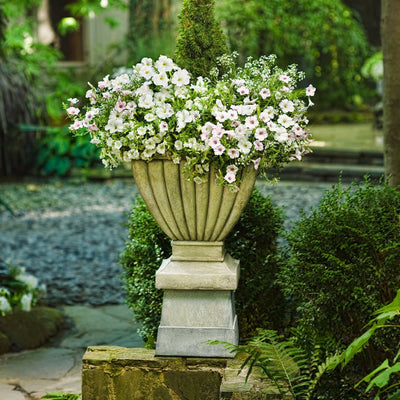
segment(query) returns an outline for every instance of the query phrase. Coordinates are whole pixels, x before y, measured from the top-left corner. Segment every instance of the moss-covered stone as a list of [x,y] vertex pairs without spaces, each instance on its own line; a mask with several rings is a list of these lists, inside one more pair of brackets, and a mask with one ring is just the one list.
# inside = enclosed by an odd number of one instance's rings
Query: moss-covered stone
[[[244,376],[238,376],[238,367],[241,363],[236,360],[204,358],[167,357],[154,357],[154,350],[142,349],[132,349],[109,346],[95,346],[89,348],[83,357],[82,374],[82,388],[83,400],[218,400],[222,399],[243,400],[281,400],[291,398],[282,396],[270,382],[257,376],[251,376],[247,385]],[[227,382],[225,374],[227,370],[233,378],[234,373],[234,382]],[[221,386],[223,378],[225,387]]]
[[[63,314],[57,309],[45,307],[35,307],[29,312],[18,309],[13,310],[13,312],[0,317],[0,331],[8,340],[10,344],[9,348],[4,347],[5,352],[11,349],[16,351],[20,350],[37,348],[47,342],[53,336],[58,333],[64,322]],[[0,338],[0,352],[2,350]]]

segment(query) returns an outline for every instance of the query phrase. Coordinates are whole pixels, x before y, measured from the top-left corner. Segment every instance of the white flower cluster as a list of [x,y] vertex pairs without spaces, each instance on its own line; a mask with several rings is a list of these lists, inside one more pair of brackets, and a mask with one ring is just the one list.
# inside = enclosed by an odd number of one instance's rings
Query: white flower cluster
[[[234,69],[231,58],[231,74],[218,79],[200,77],[193,79],[187,70],[178,67],[172,60],[164,56],[155,61],[146,57],[130,71],[111,79],[107,76],[85,94],[91,105],[81,110],[77,107],[78,99],[69,99],[69,107],[65,109],[73,121],[70,130],[78,134],[90,133],[92,143],[101,148],[100,157],[106,167],[116,167],[121,161],[126,162],[133,160],[150,160],[156,157],[169,157],[177,163],[185,161],[191,177],[199,184],[211,164],[216,164],[221,181],[234,187],[238,171],[252,163],[254,168],[264,170],[294,159],[300,159],[307,152],[310,141],[305,112],[312,103],[309,97],[314,95],[316,89],[311,85],[304,89],[297,89],[296,85],[303,76],[293,64],[285,72],[275,66],[275,56],[263,57],[257,60],[249,60],[243,68]],[[307,105],[303,99],[306,95],[309,100]]]
[[11,284],[4,286],[0,286],[0,315],[3,315],[7,312],[11,311],[14,306],[20,307],[23,311],[30,311],[32,306],[34,303],[38,293],[45,291],[45,285],[39,285],[38,279],[35,276],[25,273],[24,268],[11,268],[10,277],[4,281]]

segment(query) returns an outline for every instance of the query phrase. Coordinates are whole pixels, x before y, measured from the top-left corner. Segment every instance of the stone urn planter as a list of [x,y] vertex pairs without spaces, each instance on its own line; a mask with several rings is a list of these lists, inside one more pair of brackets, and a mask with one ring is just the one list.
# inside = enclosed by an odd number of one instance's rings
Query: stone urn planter
[[251,166],[242,172],[240,190],[234,193],[226,186],[218,185],[215,180],[215,168],[210,168],[208,182],[200,184],[188,181],[183,171],[183,163],[175,164],[169,160],[152,160],[151,162],[141,161],[132,161],[132,171],[139,191],[149,210],[161,228],[172,239],[172,256],[168,259],[164,260],[156,274],[156,287],[164,290],[162,313],[156,346],[156,355],[173,356],[232,357],[223,345],[208,345],[209,340],[226,341],[237,345],[239,334],[233,296],[238,284],[239,276],[239,261],[234,259],[226,253],[223,241],[237,222],[250,197],[256,179],[257,171]]

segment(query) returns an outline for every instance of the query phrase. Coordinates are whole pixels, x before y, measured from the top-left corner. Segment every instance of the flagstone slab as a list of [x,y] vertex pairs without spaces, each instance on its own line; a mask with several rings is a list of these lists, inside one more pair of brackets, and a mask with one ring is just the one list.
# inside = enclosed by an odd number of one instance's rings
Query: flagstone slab
[[11,384],[0,383],[0,398],[6,400],[24,400],[26,399],[23,393],[19,391],[15,390],[15,385]]
[[19,353],[9,353],[0,357],[0,381],[16,379],[35,378],[60,379],[68,373],[75,365],[75,353],[73,350],[61,348],[43,348],[35,350],[30,350]]

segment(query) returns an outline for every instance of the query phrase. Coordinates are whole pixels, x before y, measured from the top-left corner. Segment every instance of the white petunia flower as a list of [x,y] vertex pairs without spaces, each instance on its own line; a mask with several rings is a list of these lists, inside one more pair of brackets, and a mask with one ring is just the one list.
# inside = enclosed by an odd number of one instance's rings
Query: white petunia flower
[[289,83],[292,80],[291,77],[286,74],[283,74],[279,76],[279,80],[285,83]]
[[165,72],[162,72],[162,73],[154,75],[152,78],[155,85],[160,86],[167,87],[168,85],[168,78]]
[[306,89],[306,95],[309,96],[314,96],[315,94],[316,88],[312,85],[310,84]]
[[242,95],[246,95],[250,93],[248,92],[250,92],[248,88],[244,86],[241,86],[237,88],[237,92]]
[[287,128],[293,125],[294,123],[293,119],[287,115],[285,114],[281,114],[278,119],[278,123],[286,128]]
[[111,133],[120,132],[122,132],[124,129],[124,123],[122,119],[120,118],[112,118],[111,120],[110,118],[105,128],[105,129]]
[[70,115],[78,115],[80,111],[80,109],[76,107],[70,107],[66,109],[67,113]]
[[169,58],[163,55],[161,55],[154,65],[156,69],[160,72],[166,72],[171,71],[176,67],[173,61]]
[[261,93],[259,93],[261,97],[265,100],[266,98],[271,96],[271,93],[269,89],[265,88],[264,88],[259,92]]
[[149,113],[145,115],[144,118],[147,122],[151,122],[155,120],[156,118],[156,117],[153,113]]
[[229,183],[232,183],[236,181],[236,175],[235,173],[227,172],[225,176],[224,175],[224,179]]
[[171,81],[174,84],[179,87],[180,86],[188,85],[190,81],[190,76],[188,71],[184,69],[183,69],[176,71],[173,75]]
[[257,128],[255,132],[255,138],[261,141],[265,140],[267,138],[268,134],[266,128]]
[[178,140],[176,140],[174,144],[175,149],[179,151],[180,150],[183,148],[183,144],[182,141]]
[[251,150],[252,146],[251,142],[244,138],[240,138],[238,142],[238,146],[241,153],[245,154],[249,154]]
[[246,118],[245,123],[246,128],[251,129],[255,129],[259,124],[259,122],[256,116],[250,116]]
[[280,130],[274,135],[274,139],[279,142],[282,143],[288,141],[289,136],[287,131],[285,130]]
[[279,106],[284,113],[293,112],[294,110],[294,103],[291,101],[287,99],[283,99],[279,104]]
[[141,127],[143,126],[137,128],[137,134],[141,136],[144,136],[145,135],[147,131],[146,127]]
[[138,70],[140,76],[141,76],[147,80],[150,80],[156,73],[152,66],[141,66]]
[[253,144],[255,149],[258,151],[262,151],[264,148],[264,146],[262,142],[258,140],[255,140]]
[[214,154],[217,155],[222,155],[224,153],[225,149],[225,147],[221,144],[219,144],[219,145],[213,148]]
[[232,159],[235,159],[239,157],[240,156],[240,152],[239,150],[234,148],[229,148],[227,152],[229,157]]
[[153,98],[152,95],[148,94],[147,94],[140,97],[138,103],[139,107],[148,109],[154,106]]

